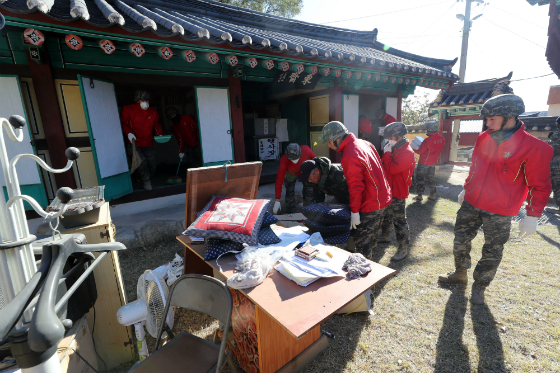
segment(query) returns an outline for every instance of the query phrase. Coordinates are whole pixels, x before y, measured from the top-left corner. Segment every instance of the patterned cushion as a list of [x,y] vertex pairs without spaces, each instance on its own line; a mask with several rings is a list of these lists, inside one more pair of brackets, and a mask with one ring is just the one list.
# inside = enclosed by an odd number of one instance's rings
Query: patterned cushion
[[319,232],[321,233],[321,236],[326,237],[337,235],[346,232],[350,230],[350,225],[349,223],[330,225],[321,224],[311,220],[307,220],[303,222],[305,226],[309,228],[312,233]]
[[350,237],[350,231],[343,233],[333,236],[329,237],[325,237],[323,238],[324,242],[331,245],[338,244],[347,243]]
[[262,222],[262,226],[268,226],[275,223],[279,222],[279,219],[278,219],[272,214],[268,212],[266,212]]
[[248,199],[213,196],[195,220],[183,234],[197,237],[214,238],[218,238],[245,243],[254,246],[258,244],[258,235],[262,222],[271,202],[270,200],[252,200]]
[[334,221],[345,223],[350,223],[351,211],[348,205],[344,204],[337,204],[317,203],[304,207],[301,212],[309,219],[322,224],[328,224]]
[[205,253],[204,260],[206,261],[214,259],[225,253],[232,251],[241,251],[244,247],[242,243],[240,243],[228,240],[218,239],[213,238],[209,238],[205,240]]
[[259,232],[258,239],[259,244],[266,245],[271,244],[275,244],[281,242],[281,240],[274,232],[271,228],[270,225],[265,226],[263,222],[263,224]]

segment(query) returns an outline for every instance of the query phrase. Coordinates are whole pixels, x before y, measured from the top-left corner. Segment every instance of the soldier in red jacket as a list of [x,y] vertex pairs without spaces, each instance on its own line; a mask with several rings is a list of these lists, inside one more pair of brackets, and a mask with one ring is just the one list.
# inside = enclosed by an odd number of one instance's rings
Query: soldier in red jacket
[[354,229],[353,234],[356,252],[363,254],[366,258],[371,259],[376,248],[384,209],[391,203],[391,191],[377,152],[371,143],[357,138],[340,122],[334,120],[323,127],[322,132],[323,143],[328,143],[329,148],[342,153],[341,165],[348,185],[350,200],[349,206],[351,210],[351,228]]
[[526,207],[527,215],[519,224],[520,236],[524,237],[535,233],[538,219],[548,201],[551,190],[550,171],[549,166],[553,153],[551,146],[524,131],[524,124],[517,117],[525,111],[524,103],[520,97],[510,94],[504,94],[489,99],[483,106],[481,112],[487,130],[478,136],[473,153],[469,175],[464,184],[464,189],[459,196],[460,209],[457,214],[453,252],[455,261],[455,272],[439,277],[439,281],[467,283],[467,271],[471,266],[471,243],[482,225],[484,235],[484,242],[481,258],[474,269],[471,302],[475,304],[484,304],[484,290],[493,280],[502,258],[504,244],[509,240],[512,217],[517,215],[524,201],[528,203]]
[[436,122],[428,122],[426,126],[428,136],[422,143],[419,149],[413,151],[420,155],[416,172],[417,188],[417,196],[414,200],[422,201],[426,180],[430,189],[430,194],[428,198],[431,200],[435,200],[436,187],[435,176],[435,166],[442,151],[446,140],[438,133],[439,129],[439,124]]
[[385,127],[391,123],[396,122],[396,119],[392,116],[385,112],[385,110],[381,109],[380,109],[376,111],[376,114],[379,119],[383,121]]
[[[296,143],[292,143],[287,146],[285,154],[280,158],[280,166],[276,177],[275,192],[276,201],[273,207],[273,213],[277,214],[281,206],[280,199],[282,191],[282,184],[284,184],[286,190],[285,197],[285,208],[284,213],[292,213],[296,212],[295,188],[296,181],[301,175],[300,167],[304,162],[315,158],[315,155],[307,145],[300,146]],[[303,182],[303,189],[304,205],[306,206],[313,203],[313,185],[308,182]]]
[[132,142],[135,141],[136,150],[142,162],[137,170],[141,178],[145,190],[151,191],[152,189],[150,178],[154,175],[157,167],[156,154],[152,148],[154,134],[158,136],[163,136],[163,131],[159,121],[159,117],[158,112],[154,109],[149,107],[149,102],[151,98],[149,92],[142,90],[136,90],[134,97],[135,104],[124,106],[121,113],[121,120],[123,132],[129,141],[126,145],[129,156],[132,156],[133,151]]
[[359,119],[359,123],[358,136],[360,139],[367,140],[369,141],[372,130],[372,121],[367,119],[365,115],[360,115]]
[[412,176],[416,162],[413,151],[408,141],[404,136],[407,132],[406,126],[400,122],[395,122],[385,127],[384,132],[384,137],[389,140],[385,147],[382,159],[383,165],[388,182],[392,192],[392,202],[385,210],[382,225],[382,233],[378,242],[390,242],[390,234],[394,224],[398,244],[399,244],[398,250],[391,259],[397,261],[404,259],[408,255],[409,233],[409,229],[406,216],[406,201],[412,181]]
[[170,119],[173,124],[173,128],[179,147],[179,158],[183,160],[186,152],[187,157],[187,161],[191,167],[200,167],[202,164],[200,154],[198,125],[195,119],[189,115],[180,115],[179,111],[174,107],[168,107],[166,110],[166,116]]

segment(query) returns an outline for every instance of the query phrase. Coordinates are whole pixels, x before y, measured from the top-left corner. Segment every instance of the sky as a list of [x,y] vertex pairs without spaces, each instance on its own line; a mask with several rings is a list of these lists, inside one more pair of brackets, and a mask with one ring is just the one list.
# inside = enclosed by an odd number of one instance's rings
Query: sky
[[[516,94],[523,98],[527,111],[548,110],[547,100],[550,86],[560,85],[560,81],[554,74],[546,77],[519,81],[514,80],[535,77],[552,73],[545,55],[547,42],[548,6],[532,6],[525,0],[489,0],[484,4],[472,3],[471,18],[483,14],[474,21],[470,32],[465,82],[502,77],[513,71],[511,86]],[[302,12],[294,18],[302,21],[349,29],[369,31],[378,28],[378,41],[404,51],[429,57],[447,59],[460,58],[463,22],[456,18],[456,14],[465,14],[465,2],[456,0],[397,0],[393,1],[371,0],[304,0]],[[417,87],[415,93],[428,92],[434,99],[438,91]],[[453,72],[459,75],[459,60],[453,68]]]

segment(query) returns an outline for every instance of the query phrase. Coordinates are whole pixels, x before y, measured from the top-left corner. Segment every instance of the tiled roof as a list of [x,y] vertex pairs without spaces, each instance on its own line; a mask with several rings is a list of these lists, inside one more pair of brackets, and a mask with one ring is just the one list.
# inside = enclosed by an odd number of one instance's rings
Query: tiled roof
[[179,36],[188,41],[205,40],[215,44],[226,43],[239,48],[251,48],[257,50],[267,49],[278,53],[358,64],[367,67],[381,67],[412,74],[428,74],[439,78],[456,80],[458,76],[450,72],[457,59],[449,60],[429,58],[394,49],[384,50],[384,44],[377,41],[378,30],[368,31],[358,31],[308,23],[262,13],[209,0],[6,0],[0,0],[0,7],[16,13],[28,13],[41,12],[53,19],[66,22],[82,20],[96,27],[105,28],[116,26],[130,32],[138,33],[148,30],[161,37]]
[[538,4],[539,5],[548,5],[550,2],[550,0],[526,0],[529,4],[533,6],[534,5]]
[[549,116],[539,116],[537,117],[520,117],[520,120],[524,122],[527,131],[556,131],[556,122],[557,117]]
[[509,85],[513,72],[510,72],[506,77],[495,79],[490,79],[467,83],[457,83],[449,89],[440,91],[436,99],[430,103],[430,107],[445,107],[474,104],[482,104],[491,97],[502,94],[513,93],[513,89]]

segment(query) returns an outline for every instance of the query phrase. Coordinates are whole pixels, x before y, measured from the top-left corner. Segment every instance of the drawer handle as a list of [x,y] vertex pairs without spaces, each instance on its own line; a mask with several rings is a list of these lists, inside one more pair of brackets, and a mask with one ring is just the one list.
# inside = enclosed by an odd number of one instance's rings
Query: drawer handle
[[100,232],[100,236],[103,240],[104,237],[109,238],[109,233],[108,231],[104,232],[106,233]]

